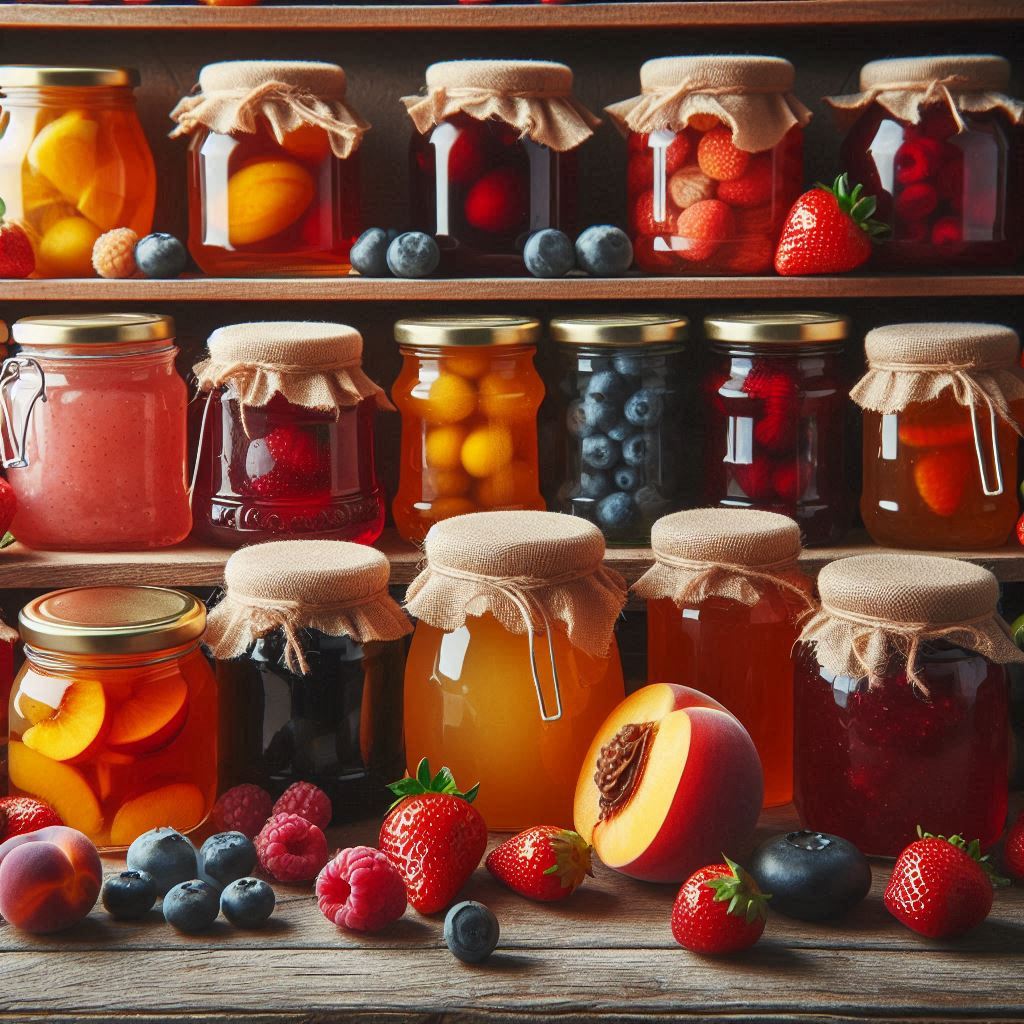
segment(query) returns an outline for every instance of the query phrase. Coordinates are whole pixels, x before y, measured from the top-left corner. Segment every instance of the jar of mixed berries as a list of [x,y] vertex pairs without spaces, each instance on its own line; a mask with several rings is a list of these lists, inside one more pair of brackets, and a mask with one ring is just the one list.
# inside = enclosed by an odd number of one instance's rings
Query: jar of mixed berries
[[1015,330],[1001,325],[962,323],[913,323],[880,327],[866,334],[867,373],[850,393],[854,401],[864,409],[862,518],[875,543],[899,547],[947,549],[977,549],[1004,545],[1017,521],[1018,439],[1024,400],[1024,372],[1020,367],[1020,342]]
[[1012,74],[1009,61],[993,55],[953,55],[877,60],[860,69],[860,93],[825,99],[835,110],[839,124],[847,131],[842,147],[842,166],[878,201],[878,216],[893,227],[890,236],[875,247],[876,263],[899,268],[958,266],[1011,266],[1022,254],[1021,218],[1024,214],[1024,144],[1019,127],[1024,119],[1024,103],[1005,94]]
[[200,269],[211,275],[341,274],[349,270],[349,249],[360,231],[358,149],[368,126],[346,100],[346,74],[338,65],[309,61],[227,61],[203,67],[196,92],[183,98],[170,115],[178,124],[172,136],[189,135],[189,250]]
[[642,95],[605,108],[628,138],[627,184],[629,225],[637,264],[647,272],[670,275],[703,274],[761,274],[770,270],[782,223],[803,185],[802,130],[812,116],[792,93],[796,73],[788,60],[763,56],[706,55],[661,58],[645,62],[640,71]]
[[933,833],[958,834],[989,847],[1001,835],[1006,821],[1009,757],[1008,684],[1004,665],[1024,661],[996,610],[1000,587],[992,574],[981,567],[949,558],[895,554],[868,554],[831,562],[818,575],[821,609],[805,623],[797,653],[795,708],[795,803],[805,828],[845,836],[868,855],[893,856],[915,838],[918,825]]
[[564,437],[556,509],[595,521],[610,543],[648,545],[652,523],[665,513],[681,506],[688,488],[685,476],[686,459],[681,458],[680,438],[686,435],[693,403],[686,380],[684,344],[688,327],[687,319],[657,314],[613,314],[601,316],[556,318],[550,324],[551,339],[558,344],[561,366],[555,415],[559,436]]
[[192,426],[197,449],[193,504],[197,531],[212,542],[234,547],[262,540],[297,536],[373,543],[382,533],[385,513],[383,492],[377,481],[374,454],[374,426],[377,409],[391,409],[384,392],[361,370],[362,338],[355,329],[343,324],[299,322],[258,322],[221,327],[210,336],[208,356],[193,370],[200,394],[193,406]]
[[799,523],[807,545],[836,543],[848,529],[854,510],[848,482],[847,392],[840,358],[849,325],[846,317],[825,313],[745,314],[705,319],[706,337],[711,341],[711,365],[705,381],[705,497],[707,504],[740,508],[758,508],[787,515]]
[[457,60],[435,64],[427,68],[424,93],[403,99],[415,127],[410,153],[411,210],[415,227],[439,237],[443,269],[450,272],[484,274],[523,273],[522,251],[529,234],[548,227],[574,233],[577,196],[576,148],[589,138],[599,121],[573,97],[573,71],[563,64],[542,61]]

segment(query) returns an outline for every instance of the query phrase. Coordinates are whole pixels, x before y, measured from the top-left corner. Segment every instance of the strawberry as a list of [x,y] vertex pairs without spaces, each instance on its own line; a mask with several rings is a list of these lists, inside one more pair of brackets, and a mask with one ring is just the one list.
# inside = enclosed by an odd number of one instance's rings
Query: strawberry
[[751,154],[733,145],[731,129],[723,124],[705,133],[698,143],[697,158],[700,169],[708,176],[718,181],[733,181],[740,178],[746,171],[751,159]]
[[311,482],[326,484],[329,473],[328,461],[318,448],[316,437],[310,430],[291,425],[282,425],[274,428],[264,439],[268,450],[274,461],[276,467],[296,476],[307,479]]
[[14,836],[34,832],[46,827],[64,825],[63,820],[51,806],[34,798],[15,796],[0,798],[0,814],[3,818],[0,828],[0,841],[4,841]]
[[988,916],[993,900],[993,885],[1008,884],[995,874],[986,857],[981,856],[978,839],[968,844],[959,834],[948,838],[924,832],[918,827],[919,839],[909,844],[900,854],[884,894],[884,902],[889,912],[908,928],[930,938],[946,938],[960,935],[979,925]]
[[389,787],[397,798],[383,822],[378,845],[399,871],[405,883],[410,904],[423,915],[443,910],[451,903],[480,862],[487,844],[487,827],[481,815],[472,805],[478,790],[478,785],[464,793],[459,790],[450,770],[444,766],[432,779],[428,760],[420,760],[415,778],[405,777]]
[[752,399],[787,399],[795,405],[798,397],[798,386],[795,378],[789,370],[773,365],[770,360],[754,359],[745,377],[742,386],[742,391]]
[[675,137],[665,150],[666,172],[666,177],[670,176],[684,165],[690,153],[692,146],[689,134],[684,130],[677,133]]
[[799,197],[787,215],[776,251],[775,268],[779,274],[787,276],[810,274],[839,273],[852,270],[866,262],[871,253],[871,241],[889,229],[871,218],[876,208],[876,198],[862,195],[862,187],[858,185],[851,190],[847,175],[842,173],[830,188],[820,185]]
[[35,271],[35,256],[29,237],[21,226],[15,223],[3,221],[6,207],[2,199],[0,199],[0,277],[17,278],[27,278]]
[[503,842],[491,852],[486,861],[487,870],[498,880],[514,891],[528,898],[544,902],[557,902],[571,895],[588,875],[593,876],[591,861],[591,847],[576,832],[555,826],[535,826]]
[[627,168],[627,190],[630,197],[652,188],[654,175],[653,166],[653,154],[649,151],[637,153],[630,156]]
[[478,179],[466,195],[464,210],[466,221],[473,227],[481,231],[498,234],[508,233],[524,225],[529,212],[529,193],[523,174],[518,167],[504,166],[488,172]]
[[666,221],[656,221],[654,215],[654,198],[653,191],[647,190],[639,195],[633,205],[630,225],[633,235],[657,235],[671,232],[671,221],[676,218],[670,206],[666,203]]
[[772,897],[761,892],[753,878],[741,867],[725,856],[725,862],[704,867],[698,870],[683,883],[674,903],[671,922],[673,936],[680,945],[695,952],[705,954],[728,954],[748,948],[757,942],[765,928],[767,901]]
[[734,479],[746,496],[753,502],[764,502],[771,498],[773,490],[773,468],[770,462],[762,456],[749,463],[728,463]]
[[[0,538],[5,538],[11,526],[17,507],[16,494],[7,480],[0,478]],[[7,546],[0,541],[0,547]]]
[[1007,870],[1016,880],[1024,880],[1024,812],[1022,812],[1007,833],[1004,848],[1004,862]]
[[754,156],[743,174],[734,180],[720,181],[717,192],[717,198],[735,207],[742,208],[751,208],[770,203],[773,194],[774,182],[774,170],[771,155],[762,153]]
[[731,207],[717,199],[709,199],[696,202],[681,212],[678,219],[676,231],[679,236],[689,242],[688,248],[676,250],[680,256],[690,261],[699,262],[709,259],[721,243],[729,239],[734,231],[734,218]]
[[919,495],[928,509],[936,515],[943,517],[951,517],[960,506],[974,459],[974,453],[966,447],[950,447],[923,454],[915,462],[913,468],[913,480]]

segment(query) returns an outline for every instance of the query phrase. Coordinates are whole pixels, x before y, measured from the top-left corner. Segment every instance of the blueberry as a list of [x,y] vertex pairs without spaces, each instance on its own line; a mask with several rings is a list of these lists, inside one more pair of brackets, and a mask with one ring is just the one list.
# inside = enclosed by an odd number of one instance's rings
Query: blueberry
[[640,377],[643,371],[643,359],[640,355],[619,355],[613,358],[613,363],[614,369],[619,373],[625,376]]
[[615,486],[618,490],[628,492],[636,490],[640,482],[640,474],[637,469],[630,466],[621,466],[613,473],[613,478]]
[[621,419],[612,427],[606,433],[611,439],[621,443],[623,441],[635,431],[635,426],[625,419]]
[[242,928],[259,928],[271,915],[277,902],[273,888],[264,881],[251,877],[243,877],[232,882],[224,889],[220,899],[220,908],[226,918],[232,925]]
[[575,497],[595,500],[600,499],[611,491],[611,479],[607,473],[599,470],[591,471],[583,470],[580,474],[578,486]]
[[158,896],[162,896],[179,883],[196,877],[198,870],[197,850],[188,839],[175,830],[167,827],[159,827],[141,835],[128,848],[126,862],[129,869],[147,872],[153,878]]
[[645,388],[636,392],[627,400],[624,410],[627,420],[634,425],[647,428],[655,426],[661,419],[664,406],[664,402],[661,394],[649,388]]
[[628,385],[622,376],[611,370],[593,373],[587,384],[586,397],[606,402],[614,402],[623,400],[628,392]]
[[104,882],[101,895],[103,905],[110,915],[119,920],[132,920],[140,918],[152,908],[157,898],[157,889],[155,881],[148,872],[137,870],[126,870],[117,875],[110,877]]
[[619,414],[617,406],[606,400],[593,396],[588,396],[584,401],[584,414],[588,425],[593,427],[600,432],[606,432],[618,422]]
[[590,468],[602,470],[609,469],[619,461],[621,449],[619,444],[601,433],[584,438],[582,444],[582,454],[583,460]]
[[168,891],[163,900],[163,911],[165,920],[179,931],[187,933],[201,932],[211,926],[218,916],[220,908],[219,894],[216,889],[199,879],[194,879],[176,885]]
[[440,262],[440,251],[436,241],[430,236],[421,232],[407,232],[398,236],[388,247],[386,255],[387,266],[395,276],[406,278],[420,278],[427,277],[436,270]]
[[256,864],[257,856],[254,844],[242,832],[225,832],[213,835],[204,842],[200,852],[203,872],[221,888],[236,880],[249,875]]
[[361,234],[351,248],[349,257],[352,267],[361,275],[371,277],[383,277],[389,274],[387,259],[388,246],[393,239],[391,233],[381,228],[369,228]]
[[500,929],[496,916],[486,907],[474,901],[465,901],[457,904],[448,911],[444,924],[444,939],[451,953],[462,962],[474,964],[483,962],[491,955],[498,943]]
[[670,511],[670,503],[654,485],[648,485],[639,489],[634,496],[639,511],[645,522],[652,523]]
[[562,278],[575,267],[575,253],[572,241],[563,232],[553,229],[545,229],[531,234],[525,245],[523,256],[527,270],[534,276],[540,278]]
[[611,493],[597,504],[596,518],[598,525],[607,530],[612,531],[622,530],[629,526],[633,519],[637,508],[632,497],[620,491]]
[[589,275],[603,277],[614,277],[623,275],[633,263],[633,249],[631,241],[624,231],[611,225],[597,225],[588,228],[577,238],[576,245],[577,264]]
[[570,403],[566,413],[566,427],[571,435],[577,437],[587,437],[595,432],[595,428],[588,424],[584,400],[576,400]]
[[135,258],[138,268],[146,277],[164,279],[177,277],[184,271],[188,260],[187,252],[181,241],[174,236],[167,233],[153,233],[142,238],[137,244],[135,250]]
[[622,445],[622,457],[629,466],[642,466],[647,462],[649,445],[647,435],[640,433],[635,433],[624,441]]

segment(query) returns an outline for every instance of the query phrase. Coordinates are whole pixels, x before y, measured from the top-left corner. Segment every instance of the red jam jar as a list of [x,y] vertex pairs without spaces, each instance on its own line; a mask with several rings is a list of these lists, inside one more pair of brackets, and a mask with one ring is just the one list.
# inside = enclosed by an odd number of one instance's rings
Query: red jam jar
[[805,623],[795,660],[795,803],[804,827],[845,837],[870,856],[894,856],[916,837],[917,828],[992,845],[1004,829],[1008,805],[1009,694],[1005,664],[1024,660],[1010,639],[1008,626],[997,616],[998,582],[982,567],[949,558],[896,554],[868,554],[831,562],[818,575],[821,609]]
[[785,514],[799,523],[807,545],[835,544],[849,528],[854,504],[848,484],[848,395],[840,358],[849,327],[847,318],[830,313],[783,313],[773,314],[740,314],[705,319],[705,334],[711,344],[711,365],[705,380],[705,503],[732,508],[756,508]]
[[647,272],[666,275],[710,274],[722,276],[769,273],[782,223],[803,185],[803,130],[811,114],[792,93],[795,77],[794,65],[777,57],[705,55],[661,58],[645,62],[640,71],[642,95],[606,108],[628,138],[627,192],[629,224],[637,264]]
[[193,405],[192,427],[197,449],[193,504],[197,532],[212,542],[232,547],[257,541],[293,537],[345,540],[372,545],[384,529],[384,494],[377,480],[374,456],[374,422],[378,408],[391,408],[382,390],[367,377],[361,368],[362,338],[353,327],[333,323],[267,322],[232,325],[216,330],[209,339],[209,355],[193,370],[201,395]]
[[990,55],[953,55],[871,61],[860,70],[860,93],[827,99],[847,133],[841,148],[841,166],[878,201],[878,217],[892,226],[891,235],[874,247],[878,265],[908,269],[931,267],[1012,266],[1020,256],[1024,235],[1021,231],[1024,149],[1019,128],[1024,116],[1024,103],[1005,95],[1012,71],[1006,58]]
[[427,69],[425,93],[403,99],[415,127],[410,150],[411,209],[414,226],[439,238],[443,270],[471,274],[523,274],[522,251],[529,234],[550,227],[574,234],[577,196],[576,148],[590,137],[598,120],[573,97],[573,71],[563,64],[540,61],[459,60],[434,64]]

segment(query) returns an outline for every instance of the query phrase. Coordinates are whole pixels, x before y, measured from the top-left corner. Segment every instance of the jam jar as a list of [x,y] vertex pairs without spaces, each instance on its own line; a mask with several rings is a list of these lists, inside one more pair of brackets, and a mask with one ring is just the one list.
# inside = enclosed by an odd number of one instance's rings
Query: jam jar
[[848,528],[853,514],[847,467],[847,395],[840,357],[849,326],[847,318],[827,313],[743,314],[706,319],[705,332],[712,345],[710,370],[705,379],[705,483],[707,504],[725,507],[758,508],[787,515],[799,523],[808,546],[838,542]]
[[403,99],[415,127],[410,149],[411,210],[415,227],[438,237],[442,252],[442,269],[450,273],[523,274],[522,250],[530,233],[553,227],[571,234],[575,231],[577,196],[576,148],[590,137],[598,121],[573,96],[573,75],[566,65],[541,61],[458,60],[431,65],[427,70],[425,93]]
[[681,508],[693,482],[686,479],[687,460],[680,458],[680,438],[690,433],[695,395],[689,393],[685,363],[688,320],[661,314],[612,314],[603,316],[563,317],[550,322],[550,336],[559,346],[558,400],[553,403],[558,437],[563,437],[555,509],[595,521],[609,543],[648,546],[651,524],[664,513]]
[[393,504],[394,522],[403,539],[420,542],[432,524],[449,517],[479,510],[508,509],[544,509],[538,478],[537,416],[545,390],[533,363],[540,327],[539,321],[521,317],[475,316],[399,320],[394,335],[401,347],[403,365],[391,393],[402,416],[400,480]]
[[641,95],[606,108],[628,139],[627,187],[628,222],[637,264],[648,273],[671,275],[706,274],[721,275],[761,274],[769,272],[784,219],[803,186],[803,130],[811,114],[792,93],[796,74],[793,65],[781,58],[762,56],[706,55],[657,58],[641,67]]
[[129,227],[142,237],[151,231],[156,195],[156,172],[150,149],[136,113],[133,90],[140,82],[137,71],[123,68],[0,65],[0,105],[3,127],[0,137],[0,194],[6,207],[5,218],[25,227],[34,251],[36,277],[95,277],[92,261],[93,244],[101,234],[114,228]]
[[675,513],[656,522],[651,533],[655,563],[633,587],[633,594],[646,600],[648,635],[648,678],[651,683],[675,683],[695,688],[718,701],[738,718],[751,736],[764,770],[764,806],[786,805],[792,798],[793,756],[793,664],[791,652],[799,634],[797,619],[811,607],[812,582],[799,571],[800,529],[793,520],[770,512],[738,509],[701,509]]
[[1010,62],[993,55],[955,55],[877,60],[866,64],[860,71],[860,93],[827,99],[847,133],[841,148],[841,164],[878,202],[878,217],[891,225],[891,233],[875,247],[874,260],[878,265],[909,270],[930,267],[1013,266],[1022,253],[1021,218],[1024,214],[1024,143],[1020,132],[1024,104],[1004,94],[1010,82]]
[[1009,737],[1007,663],[1024,660],[996,611],[999,584],[987,569],[954,559],[920,555],[870,554],[830,562],[818,575],[822,609],[805,623],[795,659],[795,803],[804,827],[845,837],[870,856],[894,856],[915,838],[918,826],[933,834],[960,835],[990,847],[1004,830],[1008,806]]
[[6,412],[5,468],[18,505],[12,529],[25,546],[46,550],[124,551],[165,547],[184,540],[192,524],[187,491],[186,387],[175,368],[174,320],[167,316],[132,313],[71,315],[23,318],[13,326],[13,338],[21,350],[4,362],[0,390]]
[[198,92],[183,98],[170,116],[179,124],[173,135],[190,135],[188,180],[189,202],[189,250],[202,272],[213,276],[343,274],[350,270],[349,251],[360,230],[358,147],[369,126],[346,102],[346,74],[338,65],[308,61],[228,61],[205,66],[200,73]]
[[597,527],[581,519],[547,512],[479,512],[435,524],[425,539],[426,567],[408,589],[407,610],[418,620],[408,656],[405,680],[405,732],[408,767],[411,775],[424,755],[435,765],[448,764],[463,789],[480,782],[476,804],[492,830],[519,830],[538,820],[572,829],[574,792],[580,765],[605,717],[624,697],[623,677],[613,630],[626,599],[623,580],[603,566],[604,540]]
[[149,829],[168,825],[186,834],[204,823],[213,805],[217,787],[217,685],[212,671],[199,646],[207,617],[202,603],[188,593],[156,587],[100,586],[57,591],[32,600],[20,611],[19,624],[25,659],[10,698],[8,762],[11,793],[32,796],[51,804],[67,825],[86,834],[101,849],[124,849]]
[[852,399],[864,408],[862,518],[874,542],[887,546],[941,549],[977,549],[1004,545],[1018,518],[1017,494],[1019,414],[1024,408],[1024,372],[1020,367],[1020,340],[1012,328],[991,324],[951,323],[914,323],[883,326],[866,334],[867,373],[851,392]]
[[224,598],[211,610],[206,642],[216,658],[216,673],[221,695],[220,756],[222,790],[241,783],[255,783],[277,796],[295,781],[310,781],[330,797],[335,822],[349,821],[385,810],[392,797],[386,786],[404,774],[402,701],[406,635],[413,631],[410,621],[388,592],[390,568],[386,556],[370,548],[338,541],[294,540],[248,546],[233,554],[226,563]]
[[342,324],[299,322],[259,322],[219,327],[208,340],[209,357],[193,368],[200,394],[192,409],[197,452],[193,505],[198,533],[212,542],[234,547],[250,542],[294,536],[315,537],[372,544],[383,531],[385,512],[384,494],[377,480],[374,455],[374,424],[378,408],[391,408],[383,392],[361,369],[362,337],[354,328]]

